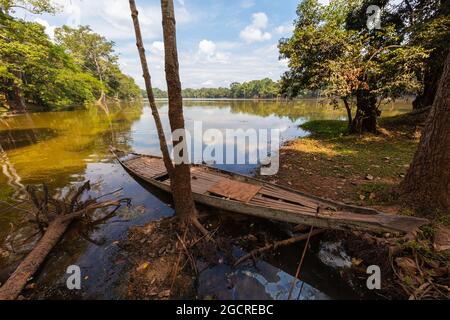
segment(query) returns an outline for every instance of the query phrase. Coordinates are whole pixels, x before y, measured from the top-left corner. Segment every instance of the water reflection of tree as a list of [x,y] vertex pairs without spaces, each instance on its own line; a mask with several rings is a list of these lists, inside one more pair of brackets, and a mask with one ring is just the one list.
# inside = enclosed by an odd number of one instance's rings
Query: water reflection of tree
[[22,179],[21,178],[10,161],[7,154],[3,148],[0,143],[0,167],[1,165],[3,175],[7,178],[7,184],[14,192],[13,197],[16,199],[21,197],[25,192],[25,187],[22,183]]
[[336,109],[331,106],[326,102],[318,99],[306,99],[302,100],[291,101],[277,100],[270,101],[260,100],[231,100],[199,101],[185,101],[184,103],[185,107],[202,107],[202,106],[220,109],[230,108],[231,113],[238,114],[240,113],[265,117],[275,116],[281,118],[287,118],[293,122],[305,117],[313,117],[318,120],[323,119],[327,119],[333,116],[337,117],[343,114],[342,110]]
[[[28,145],[8,150],[8,161],[15,166],[15,171],[29,184],[47,182],[51,188],[61,188],[73,181],[73,177],[83,175],[88,162],[93,162],[108,159],[112,159],[109,153],[109,145],[118,142],[121,149],[130,150],[131,130],[133,123],[141,117],[143,110],[142,103],[137,104],[111,105],[110,115],[106,115],[103,111],[95,107],[86,109],[67,112],[59,112],[39,113],[15,117],[6,119],[7,125],[0,123],[0,131],[9,131],[13,138],[17,130],[29,130],[36,135]],[[40,131],[44,128],[51,128],[56,135],[47,140],[40,137]]]

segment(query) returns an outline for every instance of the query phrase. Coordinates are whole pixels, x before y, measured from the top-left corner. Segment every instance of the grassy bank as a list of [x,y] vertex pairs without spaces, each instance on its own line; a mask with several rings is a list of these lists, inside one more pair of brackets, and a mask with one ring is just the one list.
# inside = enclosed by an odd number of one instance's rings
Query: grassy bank
[[282,166],[278,175],[274,177],[277,183],[283,183],[312,194],[358,205],[379,205],[394,204],[390,191],[400,183],[406,173],[419,141],[414,129],[407,126],[395,127],[395,120],[391,119],[382,120],[382,124],[385,128],[380,135],[346,135],[347,125],[346,121],[312,121],[305,124],[301,128],[310,132],[310,136],[290,142],[281,150],[281,162]]

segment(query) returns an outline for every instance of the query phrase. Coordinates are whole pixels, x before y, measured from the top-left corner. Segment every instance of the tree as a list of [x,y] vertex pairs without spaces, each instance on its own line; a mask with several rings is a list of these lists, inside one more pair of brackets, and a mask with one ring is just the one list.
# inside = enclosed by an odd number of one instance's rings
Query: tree
[[[130,8],[134,26],[136,38],[136,43],[138,50],[142,67],[148,97],[159,138],[161,151],[163,156],[164,163],[171,180],[171,187],[175,205],[175,211],[184,223],[188,219],[195,219],[195,208],[192,196],[189,166],[185,164],[179,165],[174,165],[171,160],[163,128],[155,100],[152,86],[151,77],[144,48],[136,4],[134,0],[129,0]],[[169,114],[172,130],[179,129],[184,129],[184,123],[181,94],[181,86],[179,82],[178,69],[178,64],[175,29],[175,19],[173,9],[173,3],[162,0],[161,4],[163,16],[163,25],[166,54],[166,71],[169,88],[173,85],[169,93]],[[184,141],[175,141],[174,145],[181,143],[187,143]]]
[[403,31],[410,43],[419,44],[431,51],[430,55],[427,61],[423,79],[424,86],[423,90],[417,97],[413,104],[415,109],[427,107],[432,105],[434,100],[444,67],[445,59],[449,51],[448,44],[448,40],[450,37],[450,2],[437,0],[403,0],[398,7],[396,13],[400,18],[404,26]]
[[[281,57],[289,60],[289,71],[283,75],[281,88],[285,94],[295,95],[303,90],[320,91],[326,96],[334,99],[339,98],[343,101],[349,115],[350,131],[354,133],[368,132],[377,133],[377,120],[381,113],[379,106],[384,99],[397,97],[410,93],[418,92],[422,86],[419,77],[423,68],[423,62],[427,56],[427,52],[419,46],[404,46],[402,37],[397,33],[396,24],[385,22],[381,30],[370,30],[350,19],[354,11],[365,11],[366,7],[358,0],[350,1],[336,0],[325,6],[320,4],[317,0],[303,0],[298,7],[294,33],[291,38],[281,40],[279,46]],[[353,119],[350,105],[352,101],[356,101],[356,113]]]
[[[55,38],[56,42],[64,47],[76,60],[82,66],[91,73],[94,74],[99,81],[104,85],[106,78],[106,72],[109,68],[117,63],[118,58],[113,49],[114,43],[95,33],[91,30],[89,26],[82,26],[78,28],[72,28],[68,26],[64,26],[55,30]],[[99,101],[104,101],[106,92],[102,91]]]
[[[172,132],[179,130],[185,131],[185,124],[183,110],[182,90],[179,72],[179,67],[176,36],[176,24],[173,0],[161,0],[163,34],[165,47],[165,68],[168,91],[169,103],[169,118]],[[191,219],[196,216],[196,211],[192,194],[190,166],[183,161],[183,163],[175,165],[172,176],[172,188],[177,215],[184,220]],[[173,146],[175,150],[179,144],[183,145],[180,152],[187,152],[187,143],[186,136],[180,141],[173,141]],[[184,154],[180,154],[175,156],[184,159],[189,159],[189,155]]]
[[104,103],[107,95],[110,97],[120,99],[131,99],[140,95],[139,89],[132,79],[121,72],[118,63],[118,57],[114,50],[114,42],[108,41],[105,37],[93,32],[89,26],[81,26],[77,28],[72,28],[68,26],[64,26],[55,30],[55,41],[65,49],[67,53],[71,55],[80,66],[98,79],[103,84],[105,88],[100,95],[99,101]]
[[51,42],[41,25],[16,19],[8,15],[0,13],[0,23],[2,27],[0,31],[0,91],[6,99],[8,108],[13,111],[25,111],[28,104],[38,105],[42,107],[55,108],[71,105],[82,105],[93,100],[96,93],[101,91],[102,85],[89,74],[82,71],[75,61],[58,46]]
[[58,11],[58,7],[53,4],[51,0],[0,0],[0,12],[8,15],[16,9],[22,9],[30,12],[36,14],[49,13],[53,14]]
[[450,128],[449,124],[450,114],[450,54],[448,54],[446,60],[443,72],[432,109],[427,120],[419,146],[407,175],[401,187],[402,193],[405,198],[413,202],[420,209],[427,213],[436,213],[436,209],[441,210],[448,216],[450,213]]

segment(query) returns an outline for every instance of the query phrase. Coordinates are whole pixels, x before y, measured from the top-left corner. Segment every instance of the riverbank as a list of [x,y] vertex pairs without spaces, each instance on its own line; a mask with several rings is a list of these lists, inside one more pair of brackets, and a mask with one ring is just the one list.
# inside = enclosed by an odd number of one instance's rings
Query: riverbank
[[[312,121],[300,126],[310,132],[310,136],[292,141],[284,146],[280,152],[280,161],[282,165],[278,174],[271,177],[261,177],[270,181],[322,197],[355,205],[373,207],[383,212],[395,214],[414,215],[414,211],[398,199],[396,192],[407,171],[420,139],[420,131],[427,114],[409,114],[381,120],[381,134],[360,136],[346,135],[347,122],[337,121]],[[384,276],[383,289],[377,294],[386,298],[405,298],[418,299],[450,297],[449,284],[449,273],[448,228],[450,222],[439,216],[428,226],[424,227],[415,234],[402,239],[391,234],[373,235],[356,232],[332,232],[327,235],[331,240],[342,241],[347,253],[352,257],[352,271],[345,270],[344,277],[362,290],[361,295],[367,294],[365,284],[367,266],[379,265]]]

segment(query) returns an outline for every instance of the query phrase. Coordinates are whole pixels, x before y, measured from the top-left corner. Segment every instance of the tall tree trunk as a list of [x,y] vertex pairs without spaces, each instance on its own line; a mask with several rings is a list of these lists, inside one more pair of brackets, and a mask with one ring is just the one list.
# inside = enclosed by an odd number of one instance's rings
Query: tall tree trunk
[[155,123],[159,139],[161,152],[163,156],[164,163],[168,173],[172,177],[173,170],[173,166],[167,144],[164,132],[162,123],[160,117],[156,104],[152,87],[151,77],[146,57],[145,49],[143,43],[139,20],[138,16],[139,14],[134,0],[129,0],[131,12],[132,17],[135,31],[136,39],[136,43],[138,50],[142,67],[143,72],[143,76],[145,83],[147,94]]
[[[174,166],[171,160],[161,121],[155,100],[151,82],[151,78],[145,53],[135,0],[129,0],[135,31],[138,49],[142,66],[147,93],[150,105],[155,122],[160,142],[160,146],[164,161],[171,180],[171,187],[177,215],[184,221],[191,218],[195,218],[196,212],[192,194],[191,186],[190,167],[185,164]],[[175,30],[175,21],[173,9],[173,4],[169,5],[162,2],[164,39],[166,48],[170,48],[171,55],[166,56],[166,73],[169,90],[169,116],[172,131],[179,129],[184,129],[184,121],[181,94],[181,85],[179,80],[178,65]],[[175,147],[180,142],[174,142]]]
[[367,90],[359,90],[356,95],[357,103],[357,109],[355,117],[352,122],[350,132],[353,133],[361,133],[366,132],[373,133],[377,133],[377,127],[378,117],[380,116],[380,112],[377,107],[377,98]]
[[349,130],[351,130],[353,121],[352,113],[350,104],[347,97],[342,98],[343,101],[347,112],[348,120]]
[[427,62],[427,66],[424,77],[424,89],[423,93],[416,98],[413,103],[413,107],[415,110],[420,109],[431,106],[434,102],[435,97],[438,89],[439,83],[443,73],[443,68],[445,61],[445,57],[448,51],[444,52],[436,49],[431,55]]
[[450,54],[448,54],[433,106],[428,117],[421,140],[419,147],[416,153],[408,173],[401,187],[401,190],[404,197],[416,204],[418,208],[429,214],[435,213],[439,210],[443,210],[444,214],[450,215],[450,127],[449,123],[450,117]]
[[[182,90],[179,72],[179,66],[176,36],[176,24],[173,0],[161,0],[162,17],[162,21],[165,49],[165,68],[168,91],[169,103],[169,118],[172,131],[181,130],[185,130],[185,124],[183,110]],[[174,174],[172,175],[171,186],[174,197],[175,207],[177,213],[181,219],[189,219],[196,216],[195,206],[192,194],[191,181],[190,165],[185,163],[175,165],[174,170]],[[183,139],[180,141],[173,141],[174,148],[178,149],[180,143],[182,145],[181,152],[187,152],[187,141]],[[189,155],[179,154],[182,159],[189,159]]]

